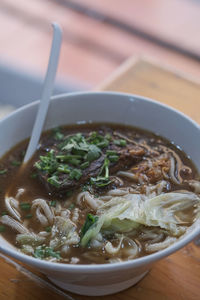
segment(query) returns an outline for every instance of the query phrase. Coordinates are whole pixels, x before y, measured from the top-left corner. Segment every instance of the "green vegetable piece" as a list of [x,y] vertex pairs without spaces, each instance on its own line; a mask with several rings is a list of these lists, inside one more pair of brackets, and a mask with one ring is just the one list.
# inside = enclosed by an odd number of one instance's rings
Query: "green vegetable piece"
[[24,202],[20,203],[20,208],[25,211],[26,211],[30,210],[31,206],[30,203],[29,203]]
[[73,203],[69,205],[71,206],[68,207],[69,210],[72,210],[75,206],[75,204]]
[[6,229],[4,225],[0,225],[0,232],[5,232],[5,228]]
[[10,163],[14,166],[20,166],[21,165],[21,161],[14,160]]
[[31,214],[27,214],[24,218],[28,219],[32,218],[33,215]]
[[118,139],[120,140],[114,140],[114,144],[118,146],[123,147],[127,145],[127,144],[126,140],[122,139]]
[[111,162],[117,162],[119,160],[119,156],[115,155],[113,155],[109,156],[110,163]]
[[52,200],[51,202],[50,200],[50,205],[51,207],[55,207],[57,202],[55,201],[57,200]]
[[47,179],[47,182],[56,187],[57,188],[59,188],[61,184],[61,182],[59,180],[57,175],[54,175],[50,177]]
[[35,250],[33,255],[37,258],[43,259],[44,257],[45,259],[45,253],[44,249],[40,248],[42,247],[37,247]]
[[8,215],[8,212],[6,211],[2,211],[1,216]]
[[51,175],[52,174],[57,170],[58,164],[57,160],[55,156],[55,152],[54,150],[50,150],[47,155],[43,156],[40,156],[40,160],[34,164],[35,167],[40,170],[46,173]]
[[56,140],[62,140],[64,138],[64,134],[62,134],[60,128],[58,127],[55,128],[51,131],[53,131],[53,135]]
[[73,158],[69,161],[72,165],[77,166],[79,166],[81,162],[81,160],[74,158]]
[[7,169],[2,169],[4,170],[0,170],[0,175],[2,175],[7,173]]
[[89,165],[89,162],[87,161],[83,163],[80,165],[81,170],[82,169],[86,169]]
[[111,134],[107,133],[105,136],[106,139],[110,141],[112,137]]
[[66,196],[67,198],[71,196],[72,196],[73,192],[71,189],[70,191],[68,191],[66,192]]
[[99,158],[101,154],[101,150],[95,145],[90,145],[89,148],[89,150],[87,154],[86,159],[87,161],[91,162]]
[[108,157],[113,155],[117,155],[117,152],[113,150],[108,150],[107,149],[106,154]]
[[35,250],[33,255],[37,258],[43,259],[49,257],[54,257],[58,259],[60,259],[61,258],[60,253],[59,251],[55,252],[51,247],[42,246],[38,246]]
[[45,250],[45,256],[48,257],[56,257],[54,258],[60,259],[61,258],[60,253],[61,252],[57,251],[56,252],[50,247],[46,247]]
[[82,171],[78,169],[72,169],[71,173],[70,171],[69,179],[72,180],[74,179],[78,181],[81,177],[82,175]]
[[34,179],[38,177],[38,174],[37,173],[34,173],[30,174],[30,176],[33,180]]
[[52,227],[50,226],[49,226],[45,228],[46,233],[47,232],[51,232]]
[[58,172],[63,173],[69,174],[70,173],[70,169],[68,165],[66,164],[60,164],[57,170]]
[[98,143],[97,144],[98,147],[100,148],[104,148],[108,146],[109,145],[109,141],[106,139],[104,139],[104,140]]
[[98,187],[104,187],[108,185],[113,181],[109,180],[109,178],[101,177],[96,178],[92,177],[90,178],[90,182],[93,186],[94,185]]
[[91,227],[92,226],[97,222],[98,218],[99,217],[91,214],[88,214],[86,218],[85,222],[81,230],[81,240],[85,234]]

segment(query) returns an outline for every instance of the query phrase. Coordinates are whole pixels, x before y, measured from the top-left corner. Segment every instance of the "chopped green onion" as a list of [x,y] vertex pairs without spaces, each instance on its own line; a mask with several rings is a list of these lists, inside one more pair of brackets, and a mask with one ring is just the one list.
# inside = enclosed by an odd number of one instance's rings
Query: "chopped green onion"
[[86,159],[87,161],[91,162],[99,158],[101,154],[101,150],[95,145],[90,145],[89,148],[89,150],[87,154]]
[[69,174],[70,173],[70,169],[68,165],[66,164],[60,164],[57,170],[59,172]]
[[[85,222],[81,230],[81,235],[80,233],[81,241],[82,239],[88,230],[97,222],[98,218],[98,216],[93,215],[89,213],[86,218]],[[82,244],[81,246],[83,246]],[[80,243],[81,245],[81,242]]]
[[46,233],[47,232],[51,232],[52,227],[50,226],[49,226],[45,228]]
[[47,179],[47,182],[56,187],[57,188],[59,188],[61,184],[61,182],[59,180],[57,175],[54,175],[50,177]]
[[57,200],[52,200],[51,202],[50,200],[50,205],[51,207],[55,207],[57,202],[55,201]]
[[71,162],[72,159],[80,159],[83,157],[79,155],[66,154],[68,155],[57,155],[56,158],[63,162]]
[[69,161],[72,165],[77,166],[79,166],[81,162],[81,161],[75,158],[73,158]]
[[115,155],[111,155],[110,157],[109,155],[109,160],[112,162],[117,162],[119,160],[119,156]]
[[117,152],[113,150],[107,150],[106,153],[107,156],[113,155],[117,155]]
[[80,165],[81,170],[82,169],[84,169],[88,167],[89,166],[89,162],[87,161],[83,163]]
[[4,170],[0,170],[0,175],[2,175],[7,173],[7,169],[2,169]]
[[8,212],[6,211],[2,211],[1,216],[8,215]]
[[78,169],[72,169],[71,173],[70,171],[69,179],[72,180],[74,179],[79,180],[80,179],[82,175],[82,171]]
[[101,177],[97,178],[99,177],[96,178],[92,177],[90,179],[91,184],[96,186],[99,187],[104,187],[110,184],[112,181],[109,180],[109,178]]
[[118,139],[120,140],[114,140],[114,143],[115,145],[123,147],[127,145],[127,144],[126,140],[122,139]]
[[67,191],[66,193],[66,197],[68,197],[72,196],[73,192],[74,191],[69,190],[71,191]]
[[109,145],[109,141],[106,139],[104,139],[104,140],[98,143],[97,144],[98,147],[100,148],[104,148],[108,146]]
[[43,156],[40,156],[40,160],[34,164],[35,167],[40,170],[48,174],[52,174],[56,171],[58,167],[58,163],[56,158],[55,156],[55,152],[53,149],[49,151],[47,155]]
[[5,227],[4,225],[0,225],[0,232],[4,232],[6,228]]
[[37,258],[43,259],[49,257],[54,257],[58,259],[62,258],[60,256],[60,252],[58,251],[55,252],[51,247],[42,246],[38,246],[35,250],[34,252],[34,256]]
[[57,127],[52,130],[53,132],[54,138],[57,140],[62,140],[64,138],[64,134],[62,134],[59,127]]
[[27,214],[24,218],[28,219],[32,218],[33,215],[31,214]]
[[71,206],[68,207],[69,210],[72,210],[75,206],[75,204],[73,203],[69,205]]
[[10,163],[14,166],[20,166],[21,165],[21,161],[14,160]]
[[56,132],[54,135],[55,139],[58,140],[62,140],[64,138],[64,134],[60,133],[61,132]]
[[107,133],[105,136],[106,139],[110,141],[112,136],[110,135],[112,134]]
[[30,203],[29,203],[24,202],[20,203],[20,208],[25,211],[26,211],[30,210],[31,206]]
[[38,174],[37,173],[34,173],[30,174],[30,176],[33,180],[34,179],[38,177]]

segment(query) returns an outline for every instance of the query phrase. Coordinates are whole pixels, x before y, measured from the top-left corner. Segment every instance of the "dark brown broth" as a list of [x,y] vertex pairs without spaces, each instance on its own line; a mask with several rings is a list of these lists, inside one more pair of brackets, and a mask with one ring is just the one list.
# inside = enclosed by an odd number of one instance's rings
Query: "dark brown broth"
[[[37,161],[39,156],[44,154],[44,148],[51,148],[55,141],[52,136],[52,130],[44,133],[41,140],[39,149],[26,167],[21,170],[19,166],[13,166],[12,161],[23,161],[23,154],[27,145],[27,140],[17,145],[4,155],[0,162],[0,170],[4,169],[8,170],[6,174],[0,176],[0,213],[6,210],[4,204],[5,193],[14,197],[16,194],[18,189],[23,187],[27,191],[20,197],[20,202],[27,202],[31,203],[35,198],[43,198],[50,201],[55,200],[55,196],[52,195],[45,190],[43,185],[35,178],[31,178],[31,174],[35,173],[33,166],[34,162]],[[147,131],[142,130],[129,126],[105,124],[86,124],[84,125],[78,125],[62,127],[62,130],[65,135],[77,133],[78,132],[87,133],[94,130],[99,131],[104,130],[105,127],[119,132],[138,142],[142,140],[146,147],[148,148],[154,147],[155,151],[157,147],[162,148],[164,152],[169,151],[178,157],[181,169],[185,165],[186,172],[182,171],[180,173],[183,179],[188,179],[187,169],[192,171],[188,178],[197,178],[197,171],[190,159],[178,148],[173,144],[165,139]],[[94,249],[87,249],[87,252],[93,253],[95,258],[93,262],[83,256],[86,250],[77,246],[73,246],[70,256],[74,256],[79,258],[81,263],[106,263],[111,256],[106,253],[104,249],[101,249],[101,255],[95,253]],[[16,233],[6,226],[6,231],[1,234],[11,243],[15,244]],[[86,216],[89,212],[93,213],[91,209],[81,207],[82,213],[78,222],[79,231],[84,223]],[[37,220],[30,217],[28,227],[33,229],[36,233],[43,229],[42,228]],[[181,188],[172,183],[168,189],[169,192]],[[75,201],[77,195],[81,190],[81,186],[80,189],[74,192],[72,202]],[[189,189],[187,183],[181,186],[182,189]],[[129,186],[131,181],[125,180],[124,186]],[[56,200],[62,201],[66,200],[66,196],[60,200],[58,196],[56,196]],[[29,212],[22,212],[22,216],[25,217]],[[140,256],[145,255],[144,251],[141,251]],[[121,253],[121,259],[125,256]]]

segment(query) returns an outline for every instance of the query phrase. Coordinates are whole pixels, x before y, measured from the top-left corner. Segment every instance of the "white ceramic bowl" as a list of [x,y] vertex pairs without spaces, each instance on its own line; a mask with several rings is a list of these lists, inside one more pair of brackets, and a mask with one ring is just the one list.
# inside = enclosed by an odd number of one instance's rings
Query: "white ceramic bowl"
[[[183,114],[171,108],[152,100],[140,96],[117,93],[99,92],[93,93],[84,93],[66,94],[54,97],[51,102],[47,119],[45,129],[51,128],[59,125],[86,122],[109,122],[126,124],[149,130],[169,139],[179,146],[191,157],[197,168],[200,172],[200,128],[196,123]],[[48,276],[49,279],[59,286],[72,292],[85,295],[103,295],[115,293],[129,287],[139,281],[148,271],[156,261],[171,254],[187,244],[200,234],[199,220],[191,228],[187,235],[173,245],[159,252],[127,262],[101,265],[72,265],[47,262],[25,255],[21,253],[2,238],[0,236],[0,250],[4,253],[9,255],[35,268]],[[21,108],[0,121],[0,157],[2,155],[20,141],[30,136],[32,127],[34,122],[38,106],[38,101]]]

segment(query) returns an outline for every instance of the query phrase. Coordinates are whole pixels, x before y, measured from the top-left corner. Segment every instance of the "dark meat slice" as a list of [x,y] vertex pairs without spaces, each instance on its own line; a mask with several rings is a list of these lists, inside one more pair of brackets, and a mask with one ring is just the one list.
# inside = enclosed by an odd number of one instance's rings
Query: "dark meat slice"
[[[55,194],[64,194],[69,191],[76,189],[89,181],[91,177],[97,177],[99,174],[105,158],[107,154],[103,153],[100,158],[92,162],[89,167],[82,171],[83,173],[79,180],[74,180],[76,179],[70,180],[69,175],[63,173],[59,174],[59,181],[62,182],[58,188],[51,184],[47,180],[49,176],[39,171],[39,177],[41,181],[45,186],[48,192]],[[119,156],[118,162],[110,164],[109,170],[111,175],[115,175],[119,170],[123,170],[132,166],[142,160],[142,158],[145,152],[142,148],[136,146],[130,145],[126,147],[118,147],[114,145],[111,145],[110,150],[116,151]]]

